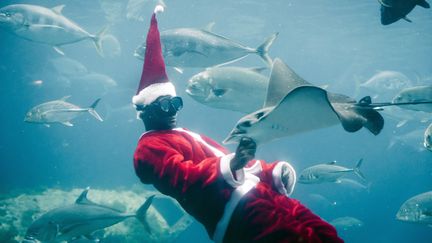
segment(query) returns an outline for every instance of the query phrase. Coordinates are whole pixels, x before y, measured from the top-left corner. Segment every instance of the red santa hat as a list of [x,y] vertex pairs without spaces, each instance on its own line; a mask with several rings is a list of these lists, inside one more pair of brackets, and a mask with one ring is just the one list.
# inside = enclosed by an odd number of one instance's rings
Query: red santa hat
[[162,5],[157,5],[151,19],[150,27],[146,39],[146,48],[143,69],[138,89],[136,95],[132,99],[132,103],[136,106],[143,106],[148,105],[157,99],[158,97],[166,95],[176,96],[175,86],[170,81],[166,73],[164,60],[163,58],[160,38],[160,34],[158,29],[156,17],[156,13],[164,10]]

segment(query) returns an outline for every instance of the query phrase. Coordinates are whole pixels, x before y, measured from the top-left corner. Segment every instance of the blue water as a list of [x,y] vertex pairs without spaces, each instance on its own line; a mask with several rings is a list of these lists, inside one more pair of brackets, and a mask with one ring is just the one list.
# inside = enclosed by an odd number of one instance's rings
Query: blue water
[[[153,1],[147,1],[148,8],[144,10],[144,22],[127,20],[122,11],[118,18],[109,20],[99,1],[0,1],[0,7],[15,3],[28,3],[51,7],[66,3],[63,13],[92,34],[109,25],[109,33],[117,38],[121,46],[121,54],[116,55],[113,47],[106,46],[107,58],[100,57],[90,41],[83,41],[62,47],[66,57],[79,61],[90,71],[108,75],[118,83],[117,87],[106,89],[99,84],[89,82],[67,83],[53,67],[53,62],[61,56],[50,47],[22,39],[0,29],[0,108],[1,112],[0,153],[0,194],[4,197],[15,191],[23,192],[44,188],[83,188],[87,186],[98,188],[127,188],[139,183],[132,166],[132,157],[138,138],[145,128],[129,107],[140,77],[142,62],[133,56],[134,49],[141,43],[148,28],[148,19],[153,8]],[[364,82],[379,71],[390,70],[401,72],[417,84],[430,84],[432,73],[432,10],[417,7],[408,15],[413,24],[403,20],[388,26],[382,26],[379,21],[379,3],[375,1],[320,0],[302,1],[265,1],[249,0],[227,1],[194,0],[174,1],[166,0],[167,10],[158,17],[160,30],[182,27],[204,27],[210,22],[215,21],[214,32],[254,48],[275,32],[280,33],[270,51],[271,57],[280,57],[306,80],[318,85],[328,85],[329,90],[359,98],[358,82]],[[364,227],[339,233],[348,242],[432,242],[432,228],[422,225],[409,224],[397,221],[395,215],[401,204],[410,197],[431,190],[432,174],[432,152],[420,150],[422,138],[389,146],[390,141],[410,131],[427,128],[428,123],[413,121],[400,128],[396,127],[397,122],[386,118],[386,123],[381,133],[376,137],[364,129],[356,133],[348,133],[338,126],[286,138],[265,144],[258,148],[257,157],[267,161],[288,160],[299,171],[311,165],[335,160],[348,167],[354,166],[358,159],[363,158],[362,172],[371,184],[370,191],[355,191],[334,184],[312,185],[297,185],[294,196],[326,220],[344,216],[351,216],[363,220]],[[242,114],[207,107],[192,100],[184,92],[186,81],[201,69],[186,69],[182,75],[169,68],[168,73],[178,92],[184,99],[185,106],[179,117],[179,125],[209,136],[221,142]],[[74,120],[75,127],[56,125],[48,127],[23,122],[25,113],[32,107],[44,102],[61,98],[71,94],[70,102],[86,108],[97,98],[103,98],[96,109],[106,120],[101,123],[89,115],[84,115]],[[186,242],[193,237],[199,242],[209,242],[204,229],[195,222],[177,241]],[[255,67],[264,65],[257,56],[251,55],[234,65]],[[309,194],[318,193],[337,205],[325,206],[310,199]],[[41,85],[31,84],[37,80],[43,80]],[[127,1],[117,1],[123,8]]]

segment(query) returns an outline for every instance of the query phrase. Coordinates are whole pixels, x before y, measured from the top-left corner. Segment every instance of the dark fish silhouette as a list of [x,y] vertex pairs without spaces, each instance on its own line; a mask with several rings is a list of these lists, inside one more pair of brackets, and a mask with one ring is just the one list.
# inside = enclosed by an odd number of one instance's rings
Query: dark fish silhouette
[[403,19],[409,22],[413,22],[407,18],[407,14],[408,14],[413,10],[416,5],[418,5],[424,8],[430,8],[430,5],[424,0],[378,0],[381,5],[381,23],[384,25],[388,25],[393,23],[401,19]]

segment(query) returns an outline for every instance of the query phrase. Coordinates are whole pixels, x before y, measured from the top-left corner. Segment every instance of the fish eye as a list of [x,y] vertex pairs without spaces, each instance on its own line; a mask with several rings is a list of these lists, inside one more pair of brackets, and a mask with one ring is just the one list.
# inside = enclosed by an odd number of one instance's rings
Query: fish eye
[[258,120],[259,119],[266,113],[262,112],[258,112],[260,113],[255,114],[255,116]]
[[215,95],[219,97],[225,94],[226,92],[226,90],[222,89],[213,89],[212,91]]
[[245,121],[241,123],[237,126],[242,127],[251,127],[251,121]]

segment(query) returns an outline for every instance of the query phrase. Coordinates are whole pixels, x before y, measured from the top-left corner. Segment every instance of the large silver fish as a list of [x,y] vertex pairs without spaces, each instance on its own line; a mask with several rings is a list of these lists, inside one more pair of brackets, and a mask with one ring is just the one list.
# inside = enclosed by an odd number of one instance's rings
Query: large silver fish
[[252,138],[258,143],[262,143],[274,140],[280,138],[331,126],[338,124],[342,124],[343,128],[349,132],[355,132],[364,127],[376,135],[380,132],[384,125],[384,121],[382,117],[375,109],[365,106],[358,106],[363,103],[369,104],[371,102],[366,97],[357,103],[351,98],[341,94],[330,93],[321,88],[314,86],[301,78],[281,60],[277,58],[274,61],[268,86],[266,99],[263,108],[247,115],[241,118],[224,141],[225,144],[237,142],[244,136]]
[[99,114],[96,112],[95,108],[100,100],[101,99],[97,99],[89,108],[82,108],[70,103],[65,101],[71,96],[66,96],[61,99],[48,102],[38,105],[34,107],[27,112],[24,121],[31,123],[39,123],[44,124],[48,126],[53,123],[60,123],[67,126],[73,126],[71,120],[83,114],[88,112],[98,120],[103,121]]
[[347,168],[342,166],[336,165],[336,162],[331,162],[323,164],[314,165],[303,170],[300,174],[298,181],[299,183],[308,184],[316,184],[320,183],[329,182],[340,183],[339,178],[349,173],[353,172],[364,181],[365,179],[363,175],[360,170],[360,167],[362,163],[363,159],[360,159],[354,168]]
[[268,84],[268,78],[260,73],[264,68],[223,67],[215,67],[213,68],[209,68],[193,76],[188,82],[186,93],[195,100],[205,105],[215,108],[224,109],[248,113],[255,111],[262,107],[265,97]]
[[[233,62],[242,58],[250,54],[256,54],[260,56],[267,65],[271,66],[271,60],[268,54],[268,50],[277,36],[277,33],[272,35],[262,44],[256,48],[247,47],[220,35],[214,33],[209,30],[205,30],[192,28],[180,28],[162,31],[160,34],[164,59],[166,65],[180,68],[185,67],[209,67]],[[145,52],[145,42],[135,50],[134,55],[143,61]]]
[[[428,102],[428,101],[432,102],[432,85],[427,85],[423,86],[417,86],[403,89],[394,97],[392,102],[395,103],[409,103],[424,102]],[[418,111],[431,112],[432,112],[432,103],[428,103],[426,104],[418,104],[408,105],[398,106],[401,108]]]
[[128,218],[135,217],[149,230],[146,218],[146,213],[152,202],[154,196],[150,196],[137,211],[136,214],[124,213],[107,206],[97,204],[87,199],[87,195],[89,188],[83,191],[74,204],[58,208],[53,209],[44,214],[31,224],[26,233],[24,242],[28,243],[33,242],[57,242],[75,240],[81,237],[92,238],[91,234],[95,231],[114,225]]
[[64,54],[59,48],[60,46],[77,42],[88,39],[94,42],[97,52],[102,55],[102,51],[101,42],[105,33],[106,28],[95,35],[90,34],[78,25],[69,19],[63,16],[61,12],[65,5],[61,5],[50,9],[39,5],[21,4],[12,4],[4,7],[0,9],[0,27],[1,27],[25,39],[35,42],[47,44],[53,46],[55,50],[61,54]]
[[396,218],[401,221],[412,223],[424,224],[428,225],[432,227],[432,190],[415,196],[411,198],[404,202],[396,214]]

